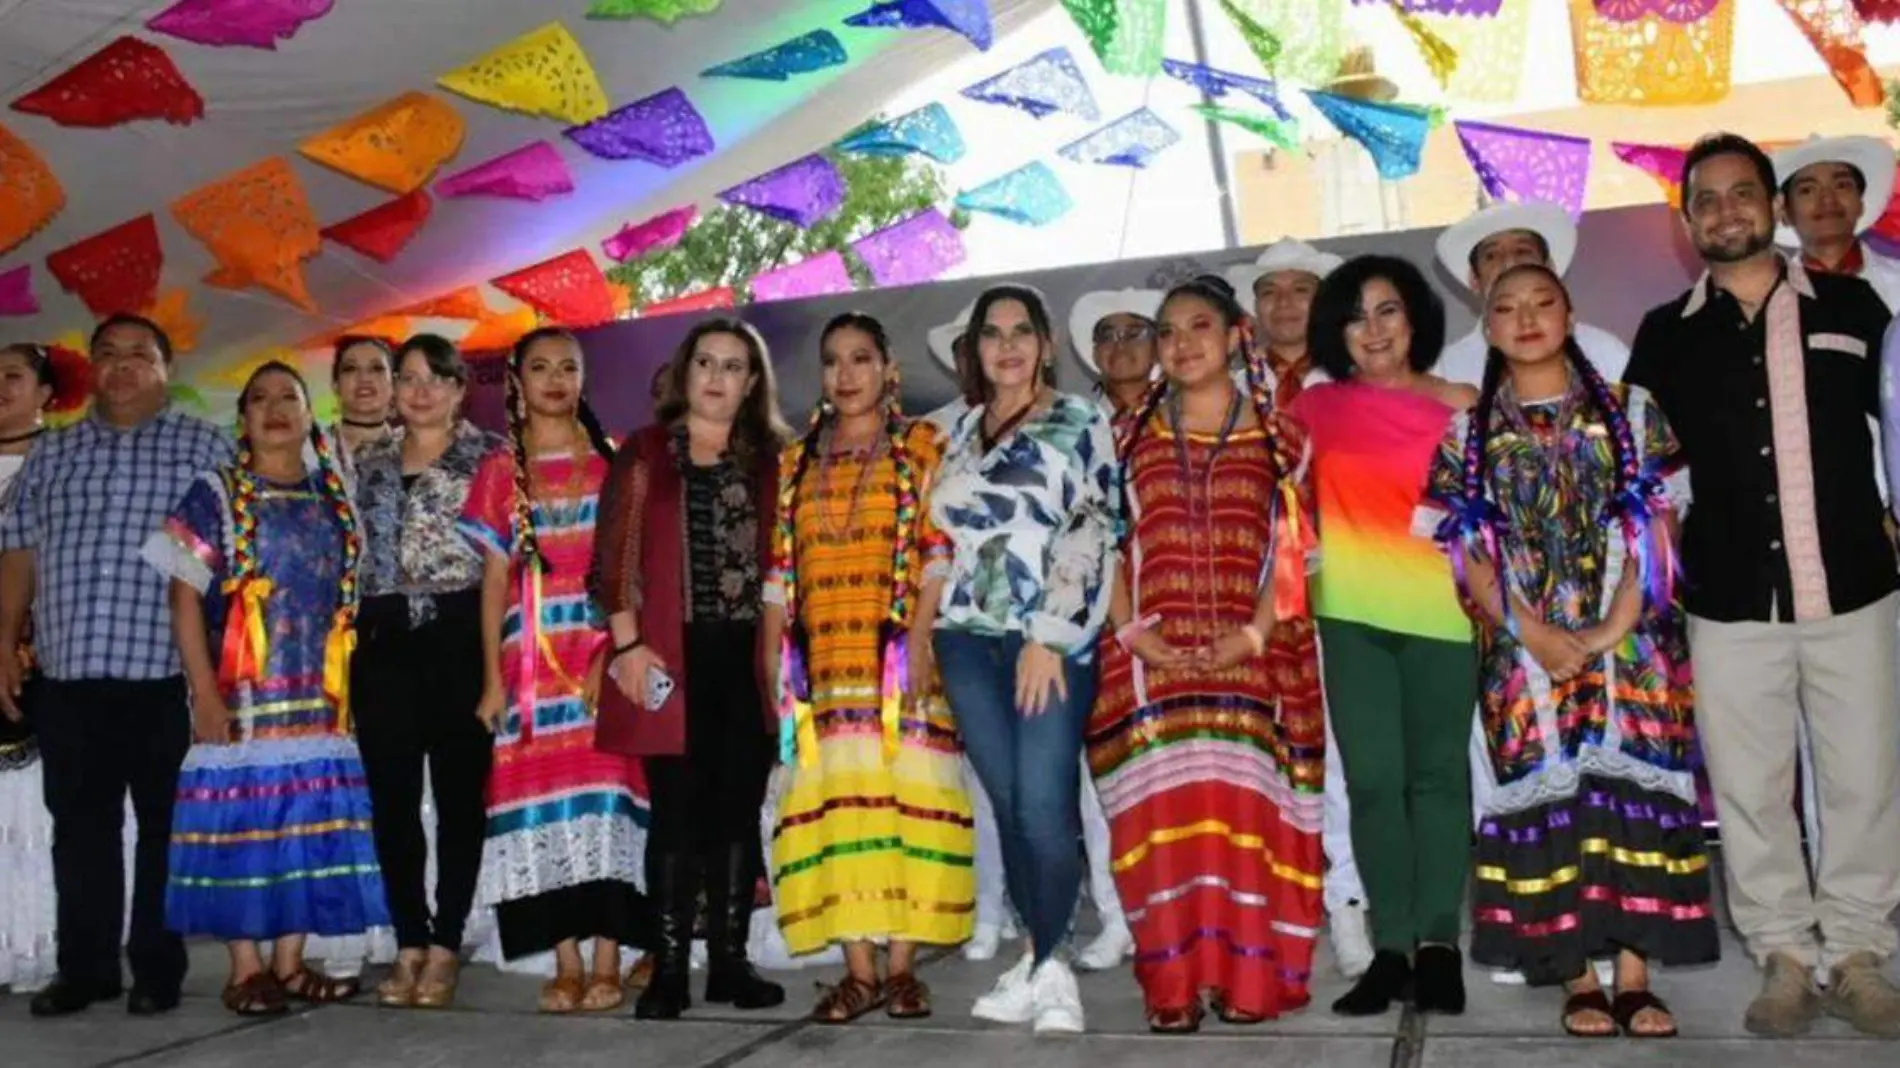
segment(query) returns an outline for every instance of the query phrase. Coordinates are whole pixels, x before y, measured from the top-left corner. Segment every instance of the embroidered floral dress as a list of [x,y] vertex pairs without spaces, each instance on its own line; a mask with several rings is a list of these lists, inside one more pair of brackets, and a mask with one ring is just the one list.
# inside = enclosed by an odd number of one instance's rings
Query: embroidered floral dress
[[[1512,635],[1480,614],[1481,717],[1497,785],[1478,830],[1473,960],[1523,972],[1532,983],[1553,984],[1577,978],[1588,961],[1629,947],[1664,965],[1702,963],[1718,957],[1707,862],[1692,767],[1695,739],[1690,662],[1680,601],[1647,608],[1629,637],[1568,682],[1555,683]],[[1624,576],[1639,563],[1628,553],[1622,529],[1602,521],[1616,481],[1610,422],[1578,384],[1560,398],[1520,404],[1506,382],[1490,414],[1485,491],[1504,515],[1501,572],[1513,591],[1547,621],[1575,632],[1603,619]],[[1642,473],[1665,479],[1682,464],[1677,444],[1653,399],[1639,388],[1611,387],[1625,409]],[[1473,413],[1457,416],[1430,469],[1429,503],[1455,510],[1462,499],[1465,443]]]
[[[808,636],[814,755],[791,762],[770,845],[779,924],[792,954],[812,953],[833,942],[886,938],[932,944],[956,944],[969,938],[974,909],[972,817],[962,780],[959,739],[940,692],[927,694],[915,716],[906,708],[888,748],[880,708],[891,680],[882,677],[882,641],[891,606],[893,545],[897,535],[896,464],[883,442],[875,453],[808,461],[800,481],[791,557],[776,559],[766,584],[766,600],[784,604],[786,571],[795,566],[796,609]],[[915,422],[905,432],[906,452],[920,497],[925,495],[941,454],[941,436],[930,423]],[[944,568],[948,548],[921,508],[913,519],[912,597],[928,570]],[[782,479],[799,470],[802,446],[792,446],[781,456]]]
[[[208,935],[224,940],[269,939],[288,934],[352,935],[390,922],[371,834],[371,813],[364,772],[350,728],[325,688],[325,650],[339,603],[344,564],[343,534],[333,507],[314,478],[292,486],[260,482],[255,506],[255,574],[269,584],[259,603],[266,649],[256,681],[237,681],[223,695],[237,725],[233,744],[193,744],[181,768],[172,832],[166,901],[167,925],[178,933]],[[234,537],[232,501],[241,472],[228,468],[194,483],[143,551],[158,571],[201,592],[211,655],[220,665],[237,651],[225,637]]]
[[[1088,729],[1088,757],[1110,824],[1116,881],[1136,943],[1135,972],[1150,1010],[1185,1009],[1209,989],[1232,1011],[1267,1019],[1307,1005],[1323,868],[1320,833],[1324,768],[1324,726],[1315,655],[1294,664],[1283,654],[1255,656],[1224,672],[1148,669],[1105,633],[1101,642],[1102,686]],[[1178,437],[1156,412],[1127,461],[1131,527],[1121,563],[1136,618],[1159,615],[1158,634],[1177,648],[1203,647],[1251,621],[1278,552],[1274,506],[1293,498],[1299,531],[1313,529],[1303,490],[1305,437],[1295,423],[1275,415],[1267,429]],[[1306,547],[1296,543],[1286,582],[1304,594]],[[1282,622],[1311,618],[1302,609]]]
[[545,569],[538,577],[524,568],[516,520],[516,464],[508,450],[497,450],[482,461],[470,489],[459,526],[475,545],[510,560],[509,599],[502,625],[501,665],[508,706],[497,739],[488,789],[488,824],[479,896],[483,903],[496,905],[504,954],[511,959],[550,948],[567,937],[601,936],[636,942],[643,911],[635,887],[641,877],[649,810],[640,761],[595,749],[595,719],[584,687],[609,638],[586,587],[606,461],[596,455],[548,454],[530,459],[536,491],[531,515]]

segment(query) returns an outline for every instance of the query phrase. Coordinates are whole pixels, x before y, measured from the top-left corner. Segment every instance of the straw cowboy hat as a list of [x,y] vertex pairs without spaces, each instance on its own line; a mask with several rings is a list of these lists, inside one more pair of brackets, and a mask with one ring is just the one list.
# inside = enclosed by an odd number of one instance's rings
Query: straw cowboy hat
[[1079,360],[1092,376],[1100,378],[1100,371],[1094,356],[1093,331],[1103,318],[1118,313],[1136,316],[1152,323],[1156,318],[1163,295],[1159,290],[1129,289],[1093,291],[1078,299],[1072,307],[1069,322],[1071,340]]
[[[1771,155],[1777,187],[1783,187],[1804,168],[1822,162],[1846,163],[1858,170],[1865,183],[1862,212],[1854,227],[1856,235],[1865,232],[1881,217],[1892,195],[1895,177],[1896,158],[1894,149],[1880,138],[1860,135],[1831,137],[1814,136],[1781,149]],[[1777,243],[1787,247],[1800,247],[1800,238],[1792,227],[1781,223],[1774,236]]]
[[1436,242],[1436,255],[1446,271],[1468,285],[1471,274],[1470,255],[1482,242],[1497,234],[1514,230],[1525,230],[1538,234],[1548,247],[1550,267],[1560,276],[1566,273],[1576,250],[1577,230],[1567,211],[1560,206],[1542,202],[1499,202],[1486,206],[1443,231]]
[[1379,103],[1394,101],[1400,93],[1396,84],[1376,71],[1372,49],[1368,46],[1360,45],[1347,50],[1342,57],[1335,77],[1324,86],[1324,91],[1335,95]]
[[1223,273],[1244,306],[1251,309],[1255,292],[1254,287],[1259,280],[1269,275],[1286,271],[1302,271],[1322,280],[1345,261],[1340,256],[1322,251],[1303,241],[1286,236],[1267,247],[1254,262],[1230,267]]

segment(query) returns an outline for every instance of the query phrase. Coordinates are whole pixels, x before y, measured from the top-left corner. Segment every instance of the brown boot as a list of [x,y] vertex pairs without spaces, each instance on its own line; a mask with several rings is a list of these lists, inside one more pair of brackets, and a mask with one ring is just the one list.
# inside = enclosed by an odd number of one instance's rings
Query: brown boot
[[1749,1005],[1745,1013],[1744,1026],[1750,1033],[1766,1037],[1786,1038],[1806,1034],[1821,1013],[1821,999],[1812,977],[1811,969],[1789,954],[1777,952],[1770,954],[1765,964],[1762,991]]
[[1865,1034],[1885,1038],[1900,1038],[1900,990],[1883,972],[1881,960],[1872,952],[1857,952],[1847,957],[1832,969],[1824,1003],[1829,1014],[1846,1021]]

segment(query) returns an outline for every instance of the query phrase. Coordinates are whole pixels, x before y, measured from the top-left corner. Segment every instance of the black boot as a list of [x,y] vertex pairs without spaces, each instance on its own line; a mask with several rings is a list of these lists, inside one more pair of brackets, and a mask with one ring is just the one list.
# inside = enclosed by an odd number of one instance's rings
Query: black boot
[[698,858],[679,854],[649,855],[647,862],[648,892],[657,915],[653,954],[655,965],[651,980],[636,1002],[635,1017],[641,1019],[677,1019],[690,1005],[690,959],[693,920],[699,885]]
[[1454,1015],[1463,1014],[1466,1002],[1461,953],[1455,946],[1427,945],[1418,949],[1415,955],[1415,1004],[1418,1011]]
[[1333,1003],[1332,1009],[1335,1014],[1349,1016],[1371,1016],[1385,1013],[1394,1001],[1402,1001],[1407,998],[1413,977],[1412,966],[1404,955],[1390,950],[1378,950],[1368,969],[1348,992]]
[[757,842],[731,845],[713,856],[708,873],[709,967],[705,998],[708,1003],[729,1003],[741,1010],[772,1008],[784,1002],[784,988],[759,976],[747,959],[747,940],[758,874]]

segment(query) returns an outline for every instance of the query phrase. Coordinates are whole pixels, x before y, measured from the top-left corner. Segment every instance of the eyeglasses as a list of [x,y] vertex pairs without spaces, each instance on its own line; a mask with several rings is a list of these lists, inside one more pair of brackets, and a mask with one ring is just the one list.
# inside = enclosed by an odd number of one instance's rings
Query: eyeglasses
[[458,384],[457,380],[451,377],[443,377],[432,374],[422,375],[404,374],[395,379],[398,388],[415,391],[446,389]]
[[1101,346],[1116,343],[1134,343],[1150,339],[1155,336],[1155,327],[1151,324],[1140,323],[1127,326],[1118,330],[1111,325],[1104,324],[1096,327],[1092,336],[1094,345]]

